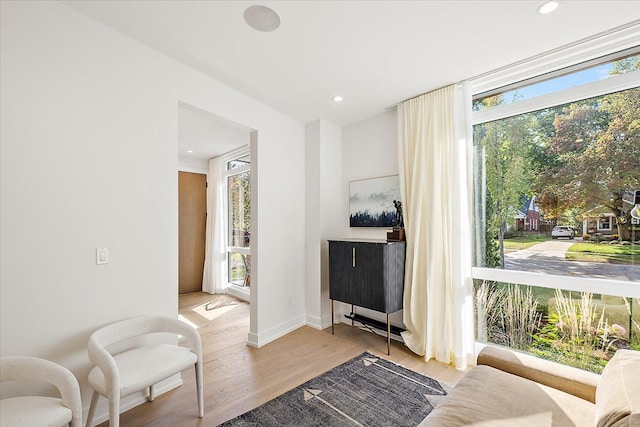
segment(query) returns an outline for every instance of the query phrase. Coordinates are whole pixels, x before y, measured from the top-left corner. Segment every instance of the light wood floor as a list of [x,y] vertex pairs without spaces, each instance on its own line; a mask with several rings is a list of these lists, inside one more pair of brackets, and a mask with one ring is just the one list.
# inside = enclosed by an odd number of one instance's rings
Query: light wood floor
[[205,404],[205,416],[201,420],[197,416],[197,405],[194,374],[192,369],[182,372],[184,384],[180,387],[156,398],[155,402],[145,403],[121,415],[121,426],[215,426],[249,410],[366,351],[373,353],[411,369],[453,385],[465,374],[447,365],[432,361],[426,363],[400,343],[392,341],[391,356],[386,355],[386,339],[344,324],[335,325],[335,335],[331,335],[330,328],[320,331],[305,326],[259,349],[247,346],[246,342],[249,326],[249,304],[225,295],[213,295],[198,292],[179,295],[179,313],[199,328],[203,344]]

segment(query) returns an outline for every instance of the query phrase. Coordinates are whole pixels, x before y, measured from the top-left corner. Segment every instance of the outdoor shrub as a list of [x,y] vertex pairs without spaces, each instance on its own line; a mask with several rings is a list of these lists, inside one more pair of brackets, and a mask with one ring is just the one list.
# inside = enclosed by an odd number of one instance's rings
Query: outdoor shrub
[[533,297],[530,286],[524,291],[521,286],[509,284],[506,288],[497,286],[494,282],[483,281],[476,291],[476,309],[478,330],[477,332],[478,340],[508,346],[515,349],[527,350],[533,342],[533,334],[540,326],[542,315],[537,311],[538,299]]
[[585,241],[590,239],[591,236],[588,234],[583,234],[582,237],[584,241],[585,239]]
[[537,312],[538,300],[534,299],[530,287],[524,292],[521,286],[508,286],[506,298],[505,325],[507,329],[511,348],[525,350],[532,344],[534,332],[540,327],[541,315]]
[[640,350],[640,323],[634,319],[633,314],[633,310],[634,306],[640,306],[640,298],[624,298],[624,302],[630,317],[629,319],[630,323],[630,345],[636,350]]
[[[501,339],[502,332],[501,312],[500,306],[501,302],[504,298],[504,294],[503,289],[497,287],[496,282],[491,282],[483,281],[481,285],[476,288],[476,296],[477,339],[482,342],[489,342],[500,343],[505,341]],[[495,342],[496,339],[501,342]]]
[[611,237],[612,240],[618,240],[619,236],[618,234],[612,234]]
[[637,318],[632,315],[634,306],[640,307],[640,298],[623,298],[629,317],[620,320],[620,316],[614,318],[616,323],[611,323],[605,307],[591,293],[585,292],[579,293],[563,292],[559,289],[555,289],[555,298],[549,300],[550,294],[544,293],[543,301],[549,301],[548,309],[540,304],[531,287],[487,281],[476,281],[476,292],[477,340],[483,342],[487,342],[533,353],[540,357],[599,373],[618,348],[640,349],[640,325]]
[[539,355],[559,361],[563,363],[594,371],[600,372],[607,361],[617,349],[619,345],[627,343],[622,337],[628,333],[623,326],[615,324],[609,325],[604,310],[599,314],[593,302],[593,294],[586,292],[581,293],[580,300],[571,299],[571,293],[566,297],[560,290],[556,290],[555,307],[549,314],[548,324],[542,327],[534,337],[534,348]]

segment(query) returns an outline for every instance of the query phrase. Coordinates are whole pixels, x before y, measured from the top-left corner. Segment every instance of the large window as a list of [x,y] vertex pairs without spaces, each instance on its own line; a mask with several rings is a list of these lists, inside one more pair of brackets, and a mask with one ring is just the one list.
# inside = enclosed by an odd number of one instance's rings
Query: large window
[[227,223],[227,257],[228,279],[230,284],[249,289],[251,281],[251,261],[250,257],[251,223],[251,190],[250,183],[251,165],[249,152],[247,148],[233,153],[226,163]]
[[[597,371],[617,348],[640,348],[640,320],[637,314],[640,294],[640,233],[636,233],[630,212],[633,207],[622,200],[626,191],[640,189],[640,55],[628,53],[548,79],[489,93],[474,100],[474,121],[476,260],[474,271],[478,320],[478,339],[519,348],[570,364]],[[577,319],[583,319],[581,337],[565,329]],[[582,349],[572,345],[577,340],[585,345]],[[586,336],[596,337],[587,343]]]

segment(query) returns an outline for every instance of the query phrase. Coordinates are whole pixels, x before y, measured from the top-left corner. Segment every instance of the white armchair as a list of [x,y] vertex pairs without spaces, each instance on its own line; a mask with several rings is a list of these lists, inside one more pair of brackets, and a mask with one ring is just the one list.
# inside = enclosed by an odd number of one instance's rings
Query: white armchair
[[11,397],[0,400],[0,423],[2,427],[25,426],[61,426],[69,424],[73,427],[80,427],[82,423],[82,411],[81,396],[78,382],[74,375],[66,368],[48,360],[26,356],[11,356],[0,358],[0,378],[2,382],[26,380],[38,380],[54,385],[59,391],[61,398],[41,396],[21,396]]
[[[96,331],[90,336],[88,350],[91,361],[97,365],[89,373],[88,381],[94,390],[87,419],[87,426],[91,427],[100,394],[108,399],[110,426],[115,427],[119,426],[120,398],[148,388],[148,401],[154,401],[154,385],[163,380],[195,364],[199,418],[204,416],[202,369],[202,349],[200,336],[194,328],[179,320],[160,316],[144,316],[121,321],[104,327]],[[111,354],[106,347],[124,340],[153,333],[170,333],[183,336],[189,343],[190,348],[167,344],[142,346],[127,350],[117,354]]]

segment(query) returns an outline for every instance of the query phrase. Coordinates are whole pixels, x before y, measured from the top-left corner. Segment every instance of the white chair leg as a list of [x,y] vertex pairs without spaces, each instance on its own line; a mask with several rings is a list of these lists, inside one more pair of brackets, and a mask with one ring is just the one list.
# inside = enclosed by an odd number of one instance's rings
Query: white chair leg
[[109,427],[119,427],[119,402],[120,400],[118,395],[118,398],[113,398],[109,399]]
[[148,396],[147,400],[150,402],[153,402],[155,398],[154,385],[150,385],[152,386],[149,386]]
[[202,364],[199,359],[196,363],[195,368],[197,393],[198,403],[198,415],[201,419],[204,415],[204,407],[203,384],[203,373]]
[[94,391],[91,398],[90,405],[87,417],[86,426],[87,427],[93,427],[93,418],[94,418],[97,405],[100,396],[98,392]]

